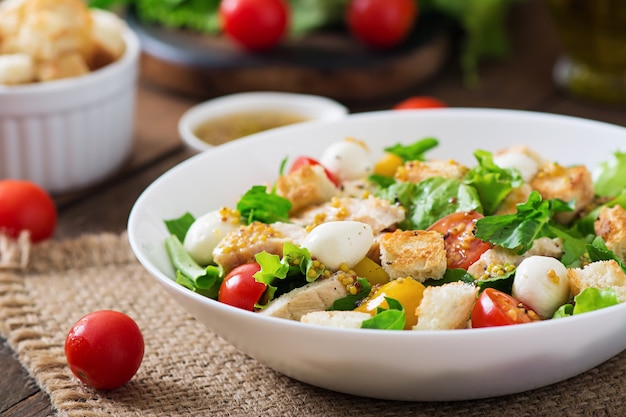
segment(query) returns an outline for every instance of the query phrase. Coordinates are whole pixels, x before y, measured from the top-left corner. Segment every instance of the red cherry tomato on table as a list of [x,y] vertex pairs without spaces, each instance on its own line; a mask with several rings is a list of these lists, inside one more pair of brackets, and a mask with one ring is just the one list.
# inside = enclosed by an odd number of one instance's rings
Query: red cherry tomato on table
[[467,269],[475,262],[479,259],[481,255],[491,247],[489,243],[481,240],[474,235],[476,221],[484,216],[476,211],[470,211],[468,212],[458,212],[447,215],[429,227],[428,230],[432,230],[437,231],[443,234],[447,257],[448,269],[455,269],[460,268]]
[[400,102],[393,107],[394,110],[416,109],[437,108],[443,108],[447,107],[447,104],[440,100],[433,97],[423,96],[413,96],[415,97],[410,97]]
[[260,51],[268,49],[274,46],[284,37],[287,30],[289,19],[289,8],[285,0],[222,0],[219,9],[219,13],[223,30],[228,36],[247,49],[253,51]]
[[500,326],[528,323],[539,319],[536,313],[528,309],[520,302],[513,297],[505,293],[493,288],[486,288],[479,297],[474,306],[471,318],[473,328]]
[[346,12],[346,21],[348,28],[352,35],[365,44],[376,49],[387,49],[398,45],[405,40],[416,22],[418,11],[416,0],[350,0]]
[[315,165],[319,165],[323,167],[326,175],[331,182],[338,188],[341,184],[338,178],[318,161],[309,157],[301,156],[296,158],[289,171],[289,172],[293,172],[299,169],[303,166],[308,165],[314,166]]
[[51,197],[43,188],[32,182],[24,180],[0,180],[0,232],[4,232],[15,239],[23,230],[29,230],[31,242],[36,242],[50,238],[54,232],[57,220],[57,210]]
[[266,288],[266,284],[256,281],[253,275],[261,269],[260,264],[256,263],[243,264],[230,271],[224,279],[220,287],[218,295],[218,301],[236,307],[249,311],[253,311],[255,305],[259,300]]
[[117,388],[128,382],[136,373],[142,361],[144,352],[144,340],[139,328],[133,319],[123,313],[110,310],[100,310],[86,315],[74,324],[66,337],[65,346],[65,353],[70,369],[80,380],[96,389],[109,390]]

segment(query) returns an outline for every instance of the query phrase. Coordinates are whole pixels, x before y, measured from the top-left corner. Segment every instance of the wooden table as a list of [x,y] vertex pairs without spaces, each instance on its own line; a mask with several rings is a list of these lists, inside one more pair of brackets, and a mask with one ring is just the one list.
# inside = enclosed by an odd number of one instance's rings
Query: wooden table
[[[482,63],[480,70],[480,84],[474,88],[466,88],[454,53],[440,74],[427,82],[406,92],[406,96],[414,94],[435,96],[456,107],[487,107],[531,110],[577,116],[604,121],[626,126],[626,106],[612,106],[588,103],[568,97],[555,87],[551,76],[552,67],[561,50],[560,43],[541,0],[528,0],[516,6],[510,17],[510,29],[512,48],[510,56],[502,61]],[[85,233],[112,232],[119,233],[125,230],[129,211],[140,192],[162,173],[193,154],[182,145],[176,130],[177,120],[196,100],[163,91],[143,81],[139,84],[136,120],[136,140],[133,156],[121,173],[105,183],[81,192],[56,196],[60,218],[55,238],[62,239]],[[0,416],[45,416],[53,414],[47,395],[40,390],[15,358],[11,348],[0,337]],[[389,97],[370,103],[347,103],[352,112],[383,109],[387,108],[403,97]]]

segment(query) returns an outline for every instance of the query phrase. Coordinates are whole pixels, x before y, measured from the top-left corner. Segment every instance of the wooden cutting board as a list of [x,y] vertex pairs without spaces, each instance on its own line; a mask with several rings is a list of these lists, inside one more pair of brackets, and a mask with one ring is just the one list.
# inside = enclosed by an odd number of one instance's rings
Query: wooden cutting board
[[265,90],[315,94],[329,97],[345,102],[372,100],[387,96],[398,95],[433,76],[441,68],[448,56],[449,46],[448,25],[445,19],[435,15],[420,17],[415,29],[404,44],[391,51],[372,51],[341,31],[328,30],[310,34],[300,39],[289,39],[271,51],[256,54],[245,51],[223,37],[205,35],[183,30],[175,30],[139,22],[131,16],[126,19],[139,36],[143,46],[142,73],[145,78],[162,87],[199,98],[208,98],[236,92]]

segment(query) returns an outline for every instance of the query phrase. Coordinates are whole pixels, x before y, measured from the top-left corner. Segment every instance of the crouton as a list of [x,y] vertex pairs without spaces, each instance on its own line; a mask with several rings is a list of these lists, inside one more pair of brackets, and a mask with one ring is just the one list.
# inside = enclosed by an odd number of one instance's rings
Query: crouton
[[421,282],[429,278],[438,279],[442,278],[447,266],[447,259],[443,236],[440,232],[432,231],[420,231],[416,230],[406,231],[397,230],[391,233],[384,233],[379,240],[379,245],[381,265],[391,278],[411,277]]
[[563,212],[555,214],[555,221],[565,224],[570,222],[589,204],[594,200],[594,188],[591,174],[585,166],[564,167],[556,163],[551,163],[544,166],[537,174],[530,183],[533,189],[538,191],[541,195],[543,199],[560,199],[566,202],[575,201],[575,206],[573,212]]
[[324,311],[333,305],[334,301],[349,294],[345,285],[338,279],[339,273],[337,273],[328,278],[318,280],[286,293],[271,301],[267,307],[259,312],[259,314],[299,321],[305,314],[316,311]]
[[419,320],[412,330],[447,330],[467,328],[473,307],[476,300],[479,289],[474,285],[462,282],[453,282],[438,286],[427,287],[423,294],[423,298],[416,311]]
[[463,178],[469,170],[469,168],[453,160],[440,160],[416,161],[407,161],[403,166],[398,168],[395,175],[395,180],[417,183],[428,178],[435,177],[441,177],[450,179],[454,178],[459,179]]
[[313,324],[331,327],[344,328],[361,328],[362,322],[371,318],[371,315],[367,313],[355,311],[317,311],[315,312],[311,312],[306,314],[301,317],[300,321],[304,323]]
[[626,260],[626,210],[619,205],[610,208],[605,206],[600,209],[598,218],[594,224],[595,233],[605,241],[607,248],[613,251],[618,258],[623,261]]
[[31,57],[26,54],[17,53],[15,54],[10,54],[0,55],[0,84],[12,85],[26,83],[33,81],[35,76],[34,71],[34,63]]
[[600,289],[610,288],[615,291],[619,302],[626,302],[626,275],[615,260],[609,260],[607,261],[597,261],[589,264],[582,268],[572,268],[568,269],[568,277],[570,285],[570,291],[575,296],[587,288],[592,287]]
[[330,181],[321,165],[303,165],[302,167],[290,173],[279,177],[276,183],[276,193],[292,202],[291,214],[297,213],[300,210],[308,206],[319,204],[329,201],[333,197],[338,195],[339,191],[335,185]]

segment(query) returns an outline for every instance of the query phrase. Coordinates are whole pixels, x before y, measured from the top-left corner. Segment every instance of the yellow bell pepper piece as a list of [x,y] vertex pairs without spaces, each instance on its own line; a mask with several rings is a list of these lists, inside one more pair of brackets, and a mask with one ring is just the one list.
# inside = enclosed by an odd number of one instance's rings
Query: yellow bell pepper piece
[[421,302],[425,288],[423,284],[411,278],[399,278],[383,285],[379,288],[358,307],[354,311],[366,312],[374,316],[378,307],[385,308],[389,307],[384,297],[392,298],[398,301],[404,307],[406,318],[405,330],[410,330],[413,326],[417,324],[417,318],[416,310]]
[[374,173],[380,175],[388,177],[393,177],[397,169],[402,166],[404,162],[402,158],[397,155],[389,153],[385,153],[376,163],[374,167]]
[[381,285],[389,282],[390,280],[389,276],[386,272],[381,266],[371,259],[367,257],[365,257],[352,268],[358,277],[363,277],[367,279],[371,285]]

